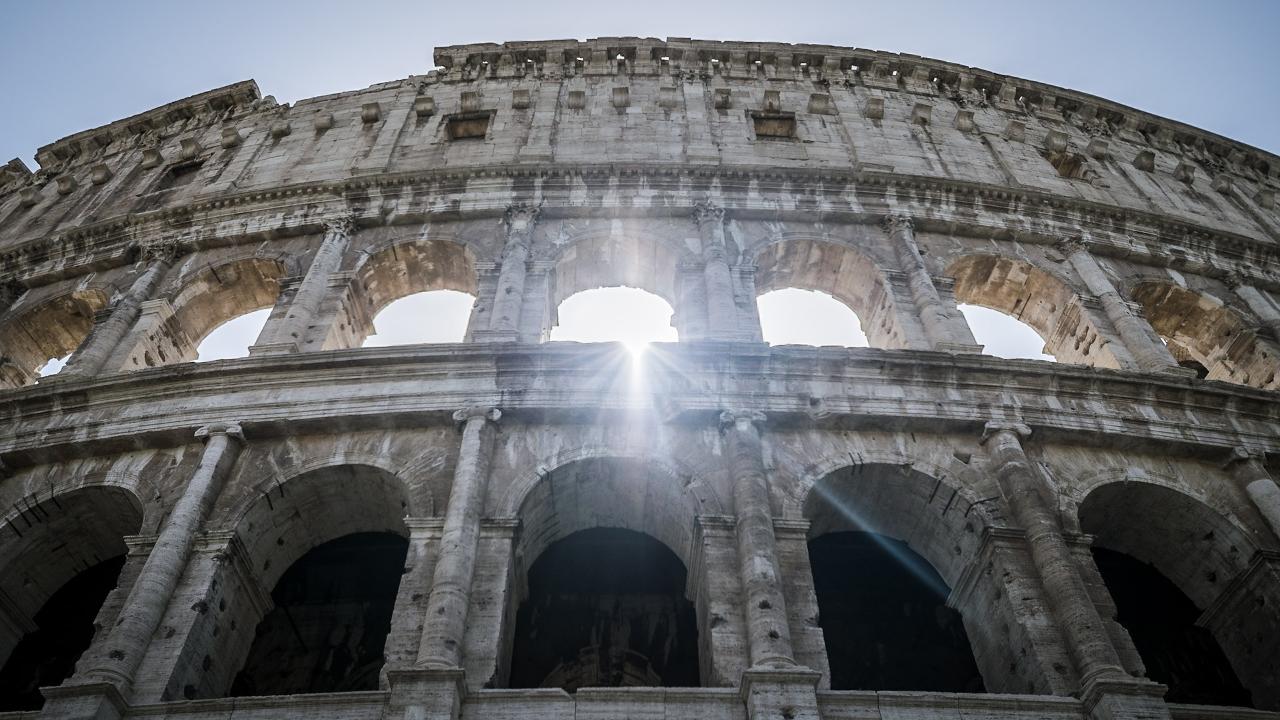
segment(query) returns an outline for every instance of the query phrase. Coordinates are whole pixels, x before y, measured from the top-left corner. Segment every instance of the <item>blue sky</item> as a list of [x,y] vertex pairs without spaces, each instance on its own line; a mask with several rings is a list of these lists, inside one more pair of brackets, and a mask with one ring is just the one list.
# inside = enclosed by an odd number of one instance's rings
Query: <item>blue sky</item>
[[287,2],[232,0],[199,3],[149,0],[110,2],[5,0],[0,7],[0,163],[17,156],[32,166],[36,148],[62,137],[233,81],[251,78],[282,102],[361,87],[430,70],[432,49],[438,45],[517,39],[583,38],[612,35],[815,42],[912,53],[968,64],[1081,90],[1185,122],[1280,153],[1279,3],[1273,0],[1013,2],[849,1],[696,3],[655,0],[640,2],[392,2],[384,0]]
[[[642,2],[392,2],[388,0],[282,2],[233,0],[197,3],[149,0],[115,2],[6,0],[0,7],[0,162],[16,156],[32,167],[38,146],[211,88],[250,78],[281,103],[356,88],[428,71],[435,46],[475,42],[613,36],[680,37],[835,44],[924,55],[1073,88],[1181,121],[1275,152],[1280,152],[1280,42],[1280,0],[1049,2],[836,1],[699,3],[653,0]],[[782,317],[832,317],[838,309],[804,306],[821,298],[794,296],[783,306]],[[1014,351],[1034,356],[1040,342],[1032,335]],[[398,321],[383,320],[379,332],[395,335]],[[236,343],[257,331],[244,322]],[[988,320],[973,319],[976,333],[987,332]],[[846,343],[846,327],[826,340]],[[423,318],[421,307],[407,315]]]

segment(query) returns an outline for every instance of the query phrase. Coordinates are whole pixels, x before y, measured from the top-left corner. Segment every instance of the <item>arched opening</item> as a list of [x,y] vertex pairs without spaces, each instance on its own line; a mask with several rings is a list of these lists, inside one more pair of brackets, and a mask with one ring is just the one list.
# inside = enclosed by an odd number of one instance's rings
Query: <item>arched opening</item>
[[126,557],[121,555],[99,563],[80,572],[55,593],[33,617],[35,628],[23,636],[0,671],[0,712],[41,709],[44,699],[38,689],[43,686],[57,686],[74,673],[76,661],[89,646],[95,633],[94,621],[103,602],[116,585]]
[[405,561],[408,533],[404,518],[411,513],[407,488],[395,475],[368,465],[338,465],[312,470],[254,493],[255,499],[235,517],[220,520],[235,528],[237,550],[213,568],[207,611],[195,618],[172,673],[154,692],[168,698],[197,698],[255,694],[283,694],[376,689],[389,622]]
[[[870,259],[852,248],[832,242],[806,238],[793,238],[767,245],[756,254],[756,286],[762,326],[766,323],[765,312],[773,312],[764,301],[776,291],[815,291],[835,300],[853,315],[854,324],[849,322],[849,317],[836,306],[814,299],[824,317],[829,317],[843,332],[836,336],[819,335],[815,337],[839,339],[839,342],[803,343],[859,346],[847,341],[858,337],[849,333],[856,327],[863,338],[862,346],[890,349],[907,348],[908,340],[899,320],[893,298],[882,273]],[[784,327],[816,323],[798,309],[784,313],[780,322]],[[800,296],[776,295],[769,303],[781,301],[797,302]],[[766,341],[778,344],[766,332]]]
[[359,258],[354,269],[355,275],[343,299],[341,308],[321,349],[460,341],[465,337],[477,290],[477,278],[471,253],[464,245],[446,240],[412,240],[393,243]]
[[[827,475],[815,485],[804,502],[805,516],[810,522],[810,558],[833,689],[984,692],[989,683],[998,691],[1035,692],[1044,680],[1009,677],[1006,667],[1013,637],[995,638],[987,627],[966,625],[973,618],[1005,623],[1005,633],[1015,632],[1005,619],[1012,609],[988,606],[989,599],[970,591],[954,608],[949,605],[952,585],[978,553],[980,529],[986,522],[983,510],[948,486],[906,466],[854,465]],[[970,638],[983,643],[975,648]],[[996,682],[983,682],[990,674]]]
[[836,532],[809,541],[810,559],[830,668],[832,690],[888,690],[966,692],[984,692],[984,686],[959,612],[946,605],[950,590],[936,571],[904,542],[867,532]]
[[[518,501],[521,532],[516,547],[516,591],[511,594],[508,611],[529,621],[506,628],[503,647],[519,649],[498,663],[498,678],[512,686],[554,686],[574,689],[586,683],[651,682],[669,686],[726,683],[719,675],[708,641],[709,602],[706,593],[689,584],[687,572],[698,510],[715,513],[719,506],[701,485],[653,463],[629,458],[590,458],[569,462],[541,475]],[[546,633],[531,635],[554,607],[575,635],[554,642]],[[607,644],[590,634],[605,628],[610,634]],[[580,588],[558,599],[560,581],[563,588]],[[691,628],[686,612],[691,606],[695,617]],[[569,609],[585,609],[575,620]]]
[[[1027,326],[1043,339],[1043,353],[1056,361],[1119,369],[1120,364],[1088,311],[1069,285],[1057,277],[1023,260],[1002,256],[981,254],[961,257],[948,267],[947,274],[955,279],[954,294],[963,312],[966,306],[978,306],[1001,313]],[[987,351],[993,355],[992,348],[999,348],[1011,330],[1001,327],[999,318],[992,316],[986,318],[978,317],[970,323],[978,343],[992,343]],[[1013,348],[1026,351],[1027,341]],[[964,313],[968,320],[973,310]],[[1025,353],[1015,356],[1027,357]]]
[[0,546],[0,651],[0,711],[37,709],[44,703],[38,687],[59,685],[74,673],[75,663],[90,645],[99,626],[110,626],[114,616],[107,617],[104,602],[117,583],[127,550],[123,537],[139,533],[142,522],[141,506],[130,492],[113,486],[96,486],[74,490],[44,501],[20,504],[21,512],[6,523],[6,539]]
[[528,571],[528,592],[517,613],[511,672],[511,688],[548,687],[575,692],[579,687],[698,686],[699,680],[697,625],[693,604],[684,597],[687,570],[676,555],[659,541],[637,532],[610,528],[582,530],[550,545]]
[[200,362],[247,357],[250,349],[260,334],[270,314],[270,309],[262,309],[241,315],[225,322],[210,332],[198,346],[195,361]]
[[271,595],[274,607],[259,621],[247,660],[232,684],[230,696],[270,695],[377,690],[392,613],[408,546],[407,539],[391,533],[357,533],[326,542],[307,552],[282,575]]
[[372,322],[373,332],[363,342],[363,347],[378,347],[432,343],[458,343],[464,340],[475,299],[471,294],[450,290],[438,290],[411,294],[391,302],[374,317]]
[[975,305],[962,304],[957,306],[964,316],[973,333],[978,344],[983,345],[983,353],[1006,359],[1032,359],[1050,361],[1056,361],[1054,357],[1046,352],[1043,338],[1029,325],[1010,315],[984,307]]
[[[273,306],[279,294],[280,281],[285,274],[283,266],[275,260],[255,257],[203,268],[184,280],[180,291],[168,300],[171,314],[165,311],[145,311],[138,321],[135,343],[123,360],[123,370],[134,370],[197,360],[202,343],[216,330],[231,325],[219,338],[227,357],[242,357],[257,336],[245,343],[249,327],[265,315],[246,316]],[[211,355],[201,359],[218,359]]]
[[848,306],[826,293],[792,288],[768,291],[756,299],[763,340],[772,345],[786,345],[791,344],[821,346],[867,347],[868,341],[857,314]]
[[660,297],[640,289],[628,287],[610,287],[581,291],[564,300],[556,311],[557,324],[550,330],[549,341],[602,342],[621,342],[634,349],[655,342],[678,342],[677,330],[670,325],[673,311],[670,305]]
[[41,377],[55,373],[88,335],[93,328],[95,313],[106,306],[107,298],[103,292],[96,290],[84,290],[58,296],[14,317],[0,332],[0,387],[11,388],[31,384]]
[[1275,607],[1279,593],[1265,585],[1248,581],[1255,549],[1247,535],[1232,522],[1198,500],[1170,488],[1143,482],[1115,482],[1095,488],[1079,506],[1080,529],[1093,536],[1097,567],[1115,605],[1115,620],[1127,631],[1150,678],[1169,686],[1168,700],[1209,704],[1274,706],[1280,694],[1280,647],[1258,639],[1273,634],[1280,621]]
[[1165,282],[1147,282],[1138,285],[1133,292],[1133,299],[1142,306],[1145,315],[1154,330],[1160,335],[1175,358],[1186,367],[1205,368],[1205,377],[1266,389],[1280,389],[1280,349],[1259,338],[1246,324],[1241,315],[1216,298]]
[[1094,559],[1116,607],[1116,619],[1128,632],[1146,667],[1148,677],[1169,687],[1166,697],[1169,702],[1237,706],[1252,706],[1251,694],[1244,689],[1223,652],[1209,630],[1196,624],[1201,612],[1189,598],[1155,568],[1123,553],[1098,547],[1093,549]]
[[[674,342],[679,338],[673,320],[676,303],[679,251],[654,237],[604,234],[579,239],[565,247],[556,259],[550,282],[544,325],[544,340],[570,340],[582,342],[624,341],[636,346],[649,342]],[[634,329],[625,326],[634,323]]]

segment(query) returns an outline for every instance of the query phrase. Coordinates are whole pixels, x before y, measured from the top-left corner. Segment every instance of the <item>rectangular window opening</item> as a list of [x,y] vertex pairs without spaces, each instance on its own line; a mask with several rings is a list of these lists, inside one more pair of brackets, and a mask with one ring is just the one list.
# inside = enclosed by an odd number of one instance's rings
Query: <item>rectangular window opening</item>
[[473,112],[454,115],[447,120],[447,131],[450,140],[477,139],[482,139],[486,137],[492,112]]
[[794,113],[784,112],[752,112],[751,117],[756,139],[792,139],[796,137],[796,123]]

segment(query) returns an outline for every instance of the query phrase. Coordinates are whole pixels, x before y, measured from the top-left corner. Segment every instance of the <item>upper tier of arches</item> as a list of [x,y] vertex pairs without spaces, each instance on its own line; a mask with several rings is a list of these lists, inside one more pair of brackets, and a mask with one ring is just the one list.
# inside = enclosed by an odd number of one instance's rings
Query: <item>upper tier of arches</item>
[[982,352],[957,305],[978,304],[1030,325],[1056,361],[1108,369],[1195,375],[1265,389],[1280,387],[1280,303],[1269,290],[1238,278],[1209,278],[1100,255],[1067,242],[1056,245],[976,240],[895,219],[887,225],[760,222],[724,216],[724,210],[700,205],[687,217],[609,219],[541,217],[525,209],[501,221],[473,220],[427,224],[418,229],[345,223],[341,229],[249,244],[200,249],[181,244],[153,286],[138,289],[158,261],[141,254],[134,263],[75,280],[58,281],[22,292],[0,318],[0,379],[11,388],[35,382],[44,362],[69,355],[70,375],[84,375],[82,355],[108,359],[89,374],[142,369],[194,360],[199,342],[219,325],[248,312],[271,309],[265,327],[247,351],[252,355],[357,348],[373,333],[373,316],[395,300],[424,292],[447,290],[476,298],[463,322],[462,342],[539,342],[549,339],[561,302],[578,292],[623,285],[657,295],[673,309],[671,324],[681,341],[721,340],[759,342],[763,339],[756,299],[769,292],[791,288],[825,293],[854,312],[871,349]]

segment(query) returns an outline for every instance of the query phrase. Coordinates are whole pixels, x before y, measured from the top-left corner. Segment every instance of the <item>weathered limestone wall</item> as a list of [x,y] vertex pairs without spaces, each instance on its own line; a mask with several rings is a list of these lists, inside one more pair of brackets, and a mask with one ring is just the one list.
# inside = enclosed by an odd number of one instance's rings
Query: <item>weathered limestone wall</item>
[[[35,718],[521,718],[573,714],[686,718],[1271,718],[1280,706],[1280,274],[1279,157],[1080,93],[927,59],[829,47],[619,38],[443,48],[429,74],[282,107],[240,82],[42,147],[38,173],[11,162],[0,178],[0,662],[47,599],[92,559],[129,553],[117,588],[100,609],[94,643]],[[637,530],[662,542],[683,562],[699,632],[700,688],[510,689],[513,630],[530,567],[551,543],[595,526]],[[941,575],[967,632],[988,694],[833,691],[806,541],[856,529],[903,541]],[[354,532],[392,532],[410,541],[377,691],[227,699],[280,575],[313,547]],[[1177,706],[1150,680],[1089,550],[1113,548],[1150,563],[1187,594],[1260,710]],[[654,347],[639,367],[615,345],[543,344],[569,295],[611,284],[640,287],[668,301],[682,342]],[[762,344],[756,297],[787,286],[829,292],[859,315],[870,349],[771,347]],[[476,296],[463,344],[361,349],[379,309],[407,294],[445,288]],[[1040,334],[1059,364],[984,357],[956,304],[981,304],[1021,318]],[[271,317],[247,358],[193,366],[198,342],[226,319],[266,307]],[[43,361],[70,354],[66,371],[36,382]]]

